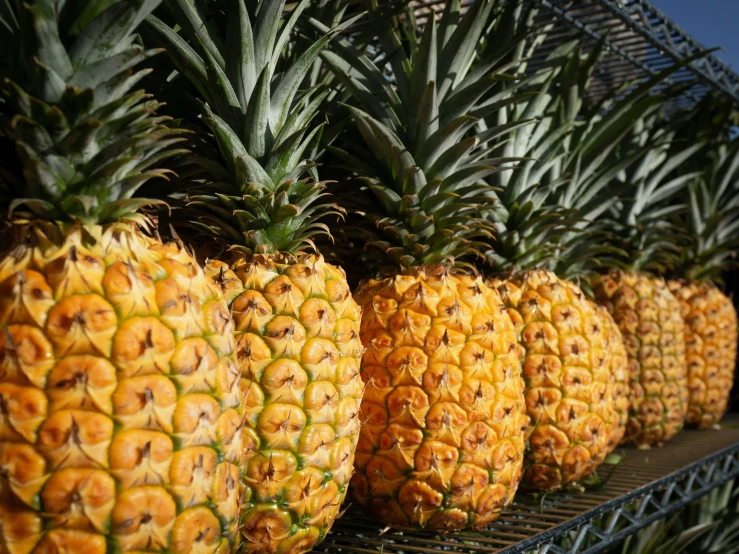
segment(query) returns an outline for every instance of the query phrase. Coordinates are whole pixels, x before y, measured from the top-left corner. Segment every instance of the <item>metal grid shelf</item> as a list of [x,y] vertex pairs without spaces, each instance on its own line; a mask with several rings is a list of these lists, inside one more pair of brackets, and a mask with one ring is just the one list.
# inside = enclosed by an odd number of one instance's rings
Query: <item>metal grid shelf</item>
[[[483,531],[446,534],[388,531],[382,534],[380,525],[366,516],[360,509],[353,507],[337,522],[324,542],[315,549],[314,553],[403,554],[439,552],[481,554],[595,554],[620,541],[656,520],[674,512],[729,480],[739,476],[739,414],[726,417],[720,430],[686,430],[662,448],[643,451],[632,448],[621,449],[625,459],[613,471],[607,483],[598,490],[590,490],[583,493],[556,493],[540,498],[520,492],[511,508],[505,511],[497,521]],[[553,544],[553,540],[566,535],[570,540],[566,549]],[[608,474],[610,466],[603,466],[600,474]]]
[[[544,43],[537,56],[545,55],[570,36],[573,29],[580,33],[587,48],[601,39],[613,55],[602,60],[588,91],[595,98],[606,96],[625,81],[646,77],[674,64],[706,50],[699,42],[646,0],[520,0],[540,8],[538,22],[543,23],[554,21],[558,23],[556,32]],[[708,54],[677,70],[667,82],[683,84],[687,89],[674,108],[688,107],[712,90],[720,91],[739,104],[739,75],[713,54]]]
[[[625,82],[647,77],[707,49],[647,0],[508,0],[539,9],[535,22],[541,25],[555,24],[529,64],[530,69],[535,70],[539,61],[563,42],[571,39],[574,32],[581,37],[586,52],[601,39],[611,54],[601,60],[588,91],[590,100],[596,101],[611,94]],[[675,71],[667,83],[678,83],[686,87],[681,97],[672,103],[670,110],[689,108],[705,95],[713,90],[724,94],[739,106],[739,74],[713,54],[708,54]],[[431,13],[439,14],[445,7],[445,0],[411,0],[419,26],[422,26]],[[380,0],[381,5],[400,5],[406,0]],[[474,0],[461,0],[462,11]],[[357,0],[357,14],[364,4]]]

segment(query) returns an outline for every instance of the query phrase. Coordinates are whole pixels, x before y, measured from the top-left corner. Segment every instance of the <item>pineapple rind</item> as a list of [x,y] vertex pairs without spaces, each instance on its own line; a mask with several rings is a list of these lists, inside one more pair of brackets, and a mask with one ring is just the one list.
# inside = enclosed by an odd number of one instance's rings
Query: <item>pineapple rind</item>
[[245,414],[243,457],[245,495],[241,508],[241,530],[245,551],[265,553],[288,552],[295,554],[308,551],[323,540],[337,516],[351,477],[360,423],[360,406],[364,387],[360,375],[360,362],[363,349],[359,339],[361,310],[352,297],[343,270],[325,262],[320,255],[301,253],[289,258],[276,255],[248,255],[240,253],[228,262],[208,261],[205,268],[221,287],[233,313]]
[[615,379],[611,371],[610,329],[606,328],[594,303],[588,299],[575,284],[559,279],[551,270],[532,270],[512,275],[506,279],[493,279],[488,282],[500,295],[516,328],[524,378],[526,405],[531,424],[526,436],[529,446],[526,456],[523,485],[537,490],[552,491],[567,485],[576,484],[595,471],[615,445],[612,436],[618,430],[618,414],[614,400]]
[[0,262],[0,504],[0,549],[4,552],[98,552],[164,549],[170,552],[225,552],[236,531],[240,492],[239,448],[231,447],[235,436],[218,434],[222,424],[230,418],[240,421],[239,381],[231,319],[219,290],[184,248],[146,237],[133,225],[118,224],[107,228],[72,226],[64,231],[52,224],[38,224],[29,230],[33,234]]
[[733,385],[737,353],[737,315],[732,301],[710,282],[671,280],[667,284],[681,306],[681,314],[685,322],[685,332],[690,395],[686,423],[706,429],[719,422],[727,409],[729,394]]
[[624,440],[640,447],[660,446],[673,437],[683,428],[688,406],[688,378],[683,320],[680,314],[680,305],[668,288],[664,280],[646,273],[614,269],[605,274],[594,278],[593,288],[596,301],[609,311],[621,330],[628,355],[629,373],[632,394],[630,416]]
[[390,278],[363,282],[355,296],[364,310],[361,337],[365,350],[362,367],[366,387],[362,410],[363,420],[356,457],[356,472],[352,482],[353,497],[374,517],[391,526],[450,530],[482,527],[496,519],[503,508],[511,503],[521,477],[524,446],[523,435],[528,425],[523,398],[523,384],[514,328],[497,293],[476,277],[454,274],[442,268],[415,268]]

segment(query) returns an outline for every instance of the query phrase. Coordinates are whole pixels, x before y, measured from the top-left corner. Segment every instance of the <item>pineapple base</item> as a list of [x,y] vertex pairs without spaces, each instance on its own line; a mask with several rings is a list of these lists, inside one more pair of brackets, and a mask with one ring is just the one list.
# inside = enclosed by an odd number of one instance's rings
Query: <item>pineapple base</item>
[[685,339],[679,303],[671,293],[663,279],[654,277],[646,273],[612,270],[607,274],[596,277],[593,284],[596,301],[610,312],[621,330],[628,357],[630,386],[632,395],[629,421],[624,440],[640,447],[660,446],[673,437],[683,428],[688,406],[688,386]]
[[41,223],[25,228],[25,239],[0,262],[0,551],[13,553],[76,552],[103,554],[110,551],[227,552],[236,533],[241,486],[239,425],[242,419],[234,341],[228,308],[216,286],[182,247],[148,238],[133,225],[64,228]]
[[517,330],[524,377],[526,406],[531,422],[526,438],[529,444],[522,485],[536,490],[549,491],[576,484],[593,473],[622,437],[619,414],[614,399],[615,376],[612,370],[612,343],[619,340],[592,302],[572,283],[560,279],[549,270],[532,270],[513,275],[506,279],[490,279],[488,284],[498,291]]
[[691,281],[671,280],[668,284],[671,291],[680,303],[682,316],[685,322],[685,334],[687,349],[688,376],[690,393],[686,423],[701,428],[708,428],[718,423],[726,412],[731,389],[733,385],[737,354],[737,315],[732,301],[713,284]]
[[503,508],[511,503],[521,477],[524,446],[523,435],[528,425],[514,328],[496,292],[485,285],[479,277],[453,274],[442,267],[416,268],[386,279],[368,281],[361,284],[355,296],[363,309],[361,336],[365,349],[361,374],[367,385],[362,406],[363,422],[356,455],[356,472],[352,480],[353,497],[374,517],[392,527],[449,530],[482,527],[496,519]]
[[242,500],[240,529],[245,552],[300,554],[310,550],[324,538],[338,515],[351,476],[360,423],[359,417],[363,386],[360,375],[361,345],[359,338],[361,310],[352,298],[343,270],[324,262],[320,255],[300,254],[293,258],[276,255],[236,255],[229,262],[213,261],[206,263],[205,270],[220,285],[233,313],[245,414],[243,434],[243,458],[245,494]]

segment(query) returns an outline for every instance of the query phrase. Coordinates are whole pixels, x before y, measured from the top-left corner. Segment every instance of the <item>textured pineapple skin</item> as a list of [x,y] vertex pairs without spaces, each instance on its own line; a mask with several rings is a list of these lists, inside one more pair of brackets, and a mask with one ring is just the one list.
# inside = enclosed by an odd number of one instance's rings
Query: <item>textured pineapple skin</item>
[[351,477],[360,423],[360,407],[363,390],[360,369],[362,348],[359,337],[361,310],[352,297],[343,270],[327,263],[318,254],[300,254],[290,259],[277,255],[238,255],[228,263],[216,261],[206,263],[206,270],[222,288],[232,310],[237,344],[237,360],[242,373],[241,386],[245,409],[244,444],[244,494],[240,525],[245,552],[300,554],[310,550],[325,537],[338,514]]
[[414,268],[401,275],[363,282],[354,296],[363,308],[361,339],[366,349],[362,362],[362,376],[366,383],[362,412],[363,422],[356,457],[356,472],[352,481],[353,498],[374,517],[395,528],[451,529],[480,528],[496,519],[503,507],[511,503],[521,477],[524,446],[523,435],[528,425],[523,398],[523,389],[514,328],[496,292],[485,285],[479,277],[455,275],[442,268]]
[[686,423],[702,428],[706,428],[718,423],[726,411],[730,392],[733,384],[737,353],[737,315],[732,301],[712,283],[692,281],[673,280],[667,283],[671,291],[680,303],[682,316],[685,322],[685,334],[687,349],[688,376],[690,393]]
[[670,292],[664,280],[643,272],[625,271],[615,269],[594,278],[593,287],[596,301],[609,311],[621,330],[628,357],[630,386],[632,395],[629,421],[624,440],[640,447],[660,446],[673,437],[683,428],[688,406],[688,387],[685,340],[679,303]]
[[618,417],[614,418],[609,437],[610,451],[625,441],[625,432],[628,424],[632,393],[629,380],[628,358],[622,334],[614,319],[605,307],[597,305],[598,312],[604,329],[607,329],[608,336],[607,349],[610,355],[610,371],[613,378],[613,395],[615,407]]
[[618,418],[613,395],[614,379],[611,373],[610,332],[605,326],[595,304],[574,284],[560,279],[550,270],[533,270],[515,274],[506,279],[493,279],[488,282],[500,295],[516,328],[524,376],[526,405],[531,424],[526,436],[529,446],[526,456],[523,485],[536,490],[551,491],[580,481],[594,472],[615,445],[611,435],[616,433]]
[[229,310],[218,288],[183,247],[147,238],[132,226],[73,228],[65,234],[53,225],[34,228],[31,245],[23,242],[0,262],[0,551],[17,554],[64,552],[106,553],[117,552],[227,553],[238,522],[241,474],[239,374],[235,359],[235,344]]

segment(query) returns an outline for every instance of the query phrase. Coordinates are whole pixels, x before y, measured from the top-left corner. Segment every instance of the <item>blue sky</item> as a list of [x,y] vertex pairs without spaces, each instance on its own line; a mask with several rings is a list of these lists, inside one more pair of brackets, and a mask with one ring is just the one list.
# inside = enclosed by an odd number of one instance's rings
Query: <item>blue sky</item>
[[739,0],[650,0],[653,5],[695,38],[707,48],[718,46],[723,47],[724,51],[719,50],[714,54],[720,59],[731,66],[735,72],[739,72]]

